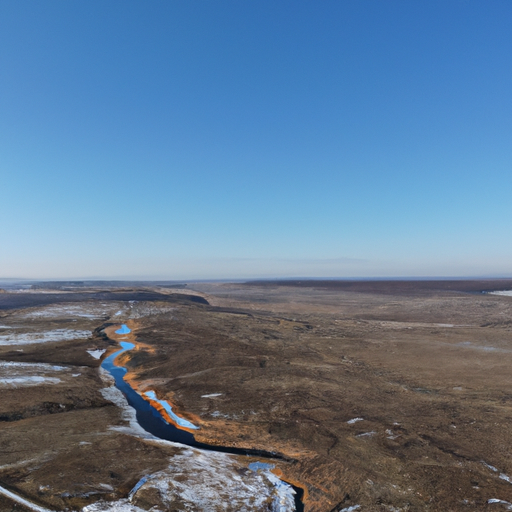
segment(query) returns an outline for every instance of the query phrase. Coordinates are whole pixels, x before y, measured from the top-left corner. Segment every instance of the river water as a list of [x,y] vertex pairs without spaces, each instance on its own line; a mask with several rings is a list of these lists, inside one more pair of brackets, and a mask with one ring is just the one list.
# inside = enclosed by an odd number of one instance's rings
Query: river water
[[[121,354],[134,348],[135,344],[125,341],[120,341],[121,349],[112,354],[102,362],[101,367],[109,372],[115,380],[116,387],[125,395],[129,405],[135,409],[137,421],[143,429],[159,438],[206,450],[231,454],[258,457],[268,459],[284,459],[274,452],[268,452],[260,450],[208,445],[197,441],[192,433],[179,428],[165,420],[159,411],[133,389],[124,379],[127,369],[114,364],[115,359]],[[305,509],[302,501],[303,489],[289,484],[295,491],[295,504],[297,512],[301,512]],[[131,331],[124,323],[121,328],[116,330],[116,334],[129,334]]]

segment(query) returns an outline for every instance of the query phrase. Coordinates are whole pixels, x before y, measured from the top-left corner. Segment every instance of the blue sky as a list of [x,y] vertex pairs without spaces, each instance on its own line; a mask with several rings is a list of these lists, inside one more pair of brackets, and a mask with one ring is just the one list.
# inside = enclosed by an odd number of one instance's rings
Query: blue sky
[[0,277],[51,278],[85,277],[183,279],[310,276],[327,277],[456,276],[512,276],[512,2],[459,0],[245,1],[58,1],[2,0],[0,10]]

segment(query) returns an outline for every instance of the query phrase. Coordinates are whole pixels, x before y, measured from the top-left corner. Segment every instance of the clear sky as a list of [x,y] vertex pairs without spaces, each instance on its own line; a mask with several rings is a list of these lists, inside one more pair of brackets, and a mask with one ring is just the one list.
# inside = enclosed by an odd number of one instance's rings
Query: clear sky
[[51,278],[151,278],[184,279],[268,277],[512,276],[512,1],[508,0],[324,0],[320,2],[297,0],[150,0],[1,0],[0,5],[0,277]]

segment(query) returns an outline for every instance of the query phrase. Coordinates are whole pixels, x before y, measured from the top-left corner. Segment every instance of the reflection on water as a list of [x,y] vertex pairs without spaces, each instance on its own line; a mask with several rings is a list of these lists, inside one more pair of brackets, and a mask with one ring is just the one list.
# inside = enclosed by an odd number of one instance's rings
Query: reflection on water
[[121,328],[115,331],[116,334],[128,334],[131,332],[131,328],[130,330],[127,326],[128,325],[122,324]]
[[193,424],[185,419],[180,417],[173,412],[172,408],[168,402],[164,400],[158,400],[154,391],[148,391],[143,394],[152,400],[160,404],[171,418],[172,418],[177,425],[184,428],[193,429],[199,429],[199,427]]
[[264,470],[270,470],[274,468],[276,466],[273,464],[265,463],[258,461],[254,462],[251,462],[248,467],[253,471]]

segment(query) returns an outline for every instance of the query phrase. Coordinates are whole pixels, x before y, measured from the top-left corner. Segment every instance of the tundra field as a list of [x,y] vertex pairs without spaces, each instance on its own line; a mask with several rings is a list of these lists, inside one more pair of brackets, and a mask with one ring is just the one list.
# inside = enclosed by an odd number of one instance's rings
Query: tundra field
[[[29,289],[0,292],[0,510],[108,512],[173,511],[280,511],[332,512],[495,511],[512,510],[512,296],[488,292],[512,290],[512,280],[451,281],[277,281],[241,283],[193,283],[179,287],[161,284],[43,283]],[[116,364],[127,369],[125,379],[135,391],[162,411],[169,405],[178,416],[200,428],[192,431],[196,441],[220,450],[191,447],[162,439],[142,429],[134,412],[101,363],[120,348],[123,339],[135,347],[116,358]],[[115,333],[125,324],[130,334]]]

